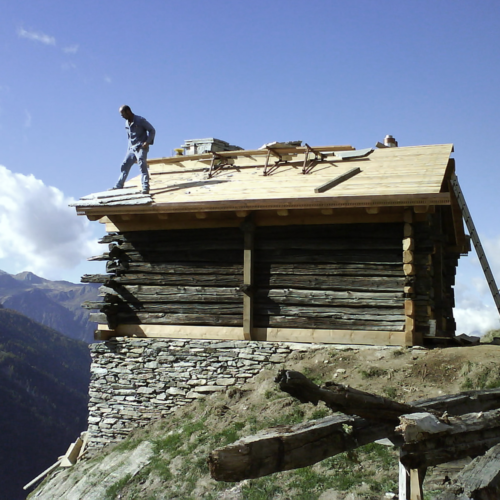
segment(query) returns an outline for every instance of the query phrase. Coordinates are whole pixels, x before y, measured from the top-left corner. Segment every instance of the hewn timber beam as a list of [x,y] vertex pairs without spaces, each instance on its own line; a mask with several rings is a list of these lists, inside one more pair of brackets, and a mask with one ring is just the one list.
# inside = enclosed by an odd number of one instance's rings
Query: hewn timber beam
[[[277,472],[308,466],[335,455],[384,438],[389,438],[398,445],[402,444],[402,438],[394,433],[394,424],[383,424],[355,417],[341,416],[331,416],[320,420],[262,431],[253,436],[243,438],[228,446],[212,451],[209,457],[210,472],[213,478],[220,481],[237,481],[264,476]],[[472,391],[413,402],[409,405],[421,412],[423,407],[439,412],[446,411],[450,415],[456,415],[473,411],[487,411],[500,408],[500,388],[486,391]]]
[[500,443],[500,410],[496,409],[491,411],[465,414],[458,417],[448,417],[445,422],[437,420],[434,416],[424,413],[401,416],[401,425],[396,428],[397,432],[402,434],[406,444],[402,445],[401,463],[405,466],[412,469],[427,467],[462,458],[479,456],[496,444]]
[[361,172],[360,167],[355,167],[329,181],[318,187],[314,189],[314,193],[323,193],[345,181],[351,178]]
[[500,498],[500,444],[490,449],[484,456],[477,457],[462,470],[456,477],[446,491],[437,497],[437,500],[459,500],[465,498],[472,498],[480,500],[490,500]]
[[291,395],[303,403],[309,402],[315,405],[322,400],[330,409],[349,415],[356,415],[366,419],[382,421],[386,423],[397,422],[399,417],[406,413],[412,413],[421,411],[408,404],[399,403],[387,398],[355,389],[345,385],[332,383],[325,384],[325,388],[321,388],[300,372],[285,370],[281,370],[276,379],[281,390]]

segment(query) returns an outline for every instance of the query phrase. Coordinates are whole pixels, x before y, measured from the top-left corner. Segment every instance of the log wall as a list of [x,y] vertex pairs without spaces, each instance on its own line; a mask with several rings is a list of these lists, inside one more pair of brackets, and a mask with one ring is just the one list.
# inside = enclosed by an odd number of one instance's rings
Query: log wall
[[440,211],[428,215],[427,220],[411,223],[258,226],[254,229],[252,247],[253,271],[251,286],[244,282],[244,231],[239,228],[216,228],[110,233],[100,241],[109,244],[109,251],[98,258],[106,261],[106,275],[85,275],[81,281],[102,283],[103,303],[86,303],[86,307],[101,310],[90,318],[113,329],[119,324],[184,325],[244,327],[244,297],[251,293],[253,328],[276,328],[408,332],[407,345],[419,343],[424,336],[435,335],[453,337],[455,329],[452,311],[454,275],[459,255],[451,251],[447,233],[442,229]]
[[85,276],[81,281],[105,283],[101,290],[104,299],[102,304],[86,304],[91,308],[99,308],[101,313],[90,316],[95,322],[106,323],[112,328],[119,324],[152,324],[242,326],[242,293],[239,289],[243,274],[243,234],[238,228],[156,231],[112,233],[104,237],[101,242],[110,244],[108,252],[101,257],[107,261],[106,270],[111,274]]
[[402,245],[403,231],[402,224],[345,224],[335,225],[263,227],[258,229],[256,236],[256,265],[255,326],[260,327],[287,327],[294,328],[402,331],[404,327],[404,296],[403,291],[405,280],[402,264]]

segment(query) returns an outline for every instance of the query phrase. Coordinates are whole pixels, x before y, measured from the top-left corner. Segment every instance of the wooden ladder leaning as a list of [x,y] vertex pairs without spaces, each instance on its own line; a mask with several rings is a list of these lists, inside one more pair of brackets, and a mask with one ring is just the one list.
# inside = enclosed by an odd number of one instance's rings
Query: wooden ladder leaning
[[458,179],[454,173],[452,173],[450,180],[452,188],[455,194],[464,219],[468,229],[481,265],[486,278],[495,303],[500,314],[500,294],[486,257],[485,253],[474,224],[458,181]]

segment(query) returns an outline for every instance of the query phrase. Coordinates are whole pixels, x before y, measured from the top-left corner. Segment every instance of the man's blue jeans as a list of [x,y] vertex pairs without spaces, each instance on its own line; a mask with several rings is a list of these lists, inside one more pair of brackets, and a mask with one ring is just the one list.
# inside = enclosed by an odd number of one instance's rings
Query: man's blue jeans
[[147,155],[149,148],[141,148],[137,150],[132,149],[128,150],[124,160],[121,166],[121,173],[117,182],[114,188],[123,188],[125,182],[127,178],[131,168],[134,163],[138,163],[140,169],[142,174],[142,190],[149,190],[149,175],[147,161]]

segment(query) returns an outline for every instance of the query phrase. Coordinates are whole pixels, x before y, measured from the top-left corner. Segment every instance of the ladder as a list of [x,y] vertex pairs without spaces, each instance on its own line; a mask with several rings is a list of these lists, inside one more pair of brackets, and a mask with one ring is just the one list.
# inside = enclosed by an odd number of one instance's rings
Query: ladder
[[499,291],[489,265],[483,248],[471,216],[466,203],[456,175],[452,172],[450,180],[452,188],[455,194],[464,219],[468,229],[480,262],[486,278],[495,303],[500,314],[500,296]]

